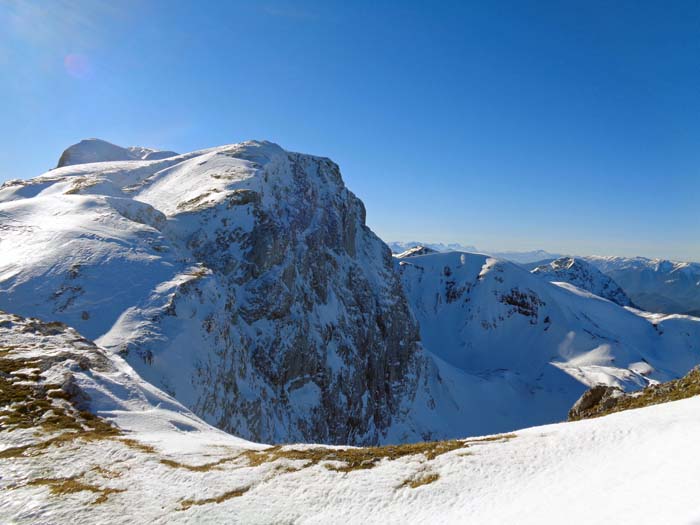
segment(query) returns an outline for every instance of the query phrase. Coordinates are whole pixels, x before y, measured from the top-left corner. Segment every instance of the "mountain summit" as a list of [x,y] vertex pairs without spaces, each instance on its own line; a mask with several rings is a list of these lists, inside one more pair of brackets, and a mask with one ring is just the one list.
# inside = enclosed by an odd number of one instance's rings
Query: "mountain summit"
[[136,160],[158,160],[178,155],[171,151],[164,151],[141,147],[136,146],[132,147],[121,147],[100,139],[94,138],[89,139],[85,139],[67,148],[61,155],[57,165],[58,168],[72,165],[99,162]]

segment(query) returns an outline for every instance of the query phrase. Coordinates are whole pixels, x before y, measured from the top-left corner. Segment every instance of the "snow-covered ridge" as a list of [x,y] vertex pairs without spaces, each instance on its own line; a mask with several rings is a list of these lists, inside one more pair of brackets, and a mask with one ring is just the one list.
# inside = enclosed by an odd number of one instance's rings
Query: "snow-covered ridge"
[[612,301],[621,306],[634,306],[620,286],[610,277],[605,275],[588,262],[577,258],[569,257],[563,257],[544,264],[536,266],[531,272],[551,281],[566,282]]
[[[560,420],[587,387],[600,384],[635,390],[656,382],[679,378],[700,361],[700,319],[690,317],[655,315],[624,307],[567,283],[547,281],[516,264],[477,254],[450,252],[428,254],[395,260],[408,300],[419,323],[423,345],[438,367],[438,376],[444,380],[434,390],[444,395],[433,394],[439,408],[456,404],[460,409],[449,420],[451,425],[467,434],[499,431]],[[436,417],[435,428],[440,428],[442,422]]]
[[414,241],[386,241],[393,254],[399,254],[414,248],[422,246],[437,252],[456,251],[476,252],[478,251],[476,247],[470,245],[466,246],[459,243],[433,243]]
[[438,251],[431,248],[420,245],[408,249],[405,251],[395,255],[396,258],[401,259],[420,255],[424,255],[432,253],[436,253]]
[[402,242],[404,241],[391,241],[387,243],[394,254],[400,254],[414,248],[422,246],[438,252],[446,252],[453,251],[475,253],[484,253],[498,258],[507,260],[521,264],[525,264],[558,258],[562,256],[539,249],[528,251],[500,251],[482,250],[470,245],[463,245],[459,243],[434,243],[414,241]]

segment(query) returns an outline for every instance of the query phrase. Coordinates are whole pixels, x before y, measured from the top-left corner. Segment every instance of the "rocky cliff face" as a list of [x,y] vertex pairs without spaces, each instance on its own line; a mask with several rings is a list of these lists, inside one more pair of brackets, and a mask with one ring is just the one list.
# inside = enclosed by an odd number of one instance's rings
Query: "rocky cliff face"
[[[216,425],[239,436],[265,442],[300,441],[365,444],[376,443],[401,416],[401,404],[411,400],[422,364],[418,331],[392,267],[391,251],[366,227],[364,206],[343,184],[338,167],[327,159],[287,152],[268,142],[249,142],[154,161],[106,162],[57,169],[29,182],[16,181],[4,187],[4,211],[12,216],[2,244],[15,253],[0,261],[0,304],[13,311],[69,322],[101,344],[121,353],[141,374]],[[25,233],[33,229],[37,234],[31,240]]]

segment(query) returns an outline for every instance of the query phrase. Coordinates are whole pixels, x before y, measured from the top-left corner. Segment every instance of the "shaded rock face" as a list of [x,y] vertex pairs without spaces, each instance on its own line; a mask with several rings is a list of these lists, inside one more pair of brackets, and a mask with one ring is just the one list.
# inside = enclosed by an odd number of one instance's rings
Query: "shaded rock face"
[[598,414],[610,409],[616,404],[616,400],[619,396],[623,395],[621,389],[604,385],[596,385],[588,390],[578,399],[569,412],[568,419],[571,421],[593,417]]
[[[399,411],[402,400],[413,394],[420,359],[417,328],[392,269],[390,250],[365,226],[365,211],[361,202],[343,186],[338,167],[328,160],[277,151],[266,161],[260,189],[234,193],[226,203],[202,212],[202,226],[189,235],[186,242],[197,260],[213,272],[202,286],[196,286],[188,295],[203,293],[213,304],[201,327],[209,345],[215,349],[216,359],[200,362],[194,380],[198,393],[194,409],[224,429],[242,437],[271,442],[296,440],[335,443],[376,444]],[[241,215],[253,217],[249,231],[235,226]],[[219,298],[207,294],[207,281],[215,281]],[[180,316],[181,306],[176,302],[175,310]]]

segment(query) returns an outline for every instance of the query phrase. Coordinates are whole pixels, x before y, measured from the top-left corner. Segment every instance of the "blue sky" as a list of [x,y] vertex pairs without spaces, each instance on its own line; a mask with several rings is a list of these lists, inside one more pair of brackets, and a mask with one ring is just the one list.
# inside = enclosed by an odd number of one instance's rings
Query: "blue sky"
[[561,252],[660,256],[700,261],[700,2],[515,1],[511,2],[320,2],[51,1],[43,2],[0,0],[0,180],[32,177],[53,166],[65,147],[85,137],[99,137],[121,145],[140,145],[185,151],[253,138],[273,140],[288,149],[328,156],[340,164],[346,183],[366,203],[369,225],[386,240],[424,240],[472,244],[484,249],[545,249]]

